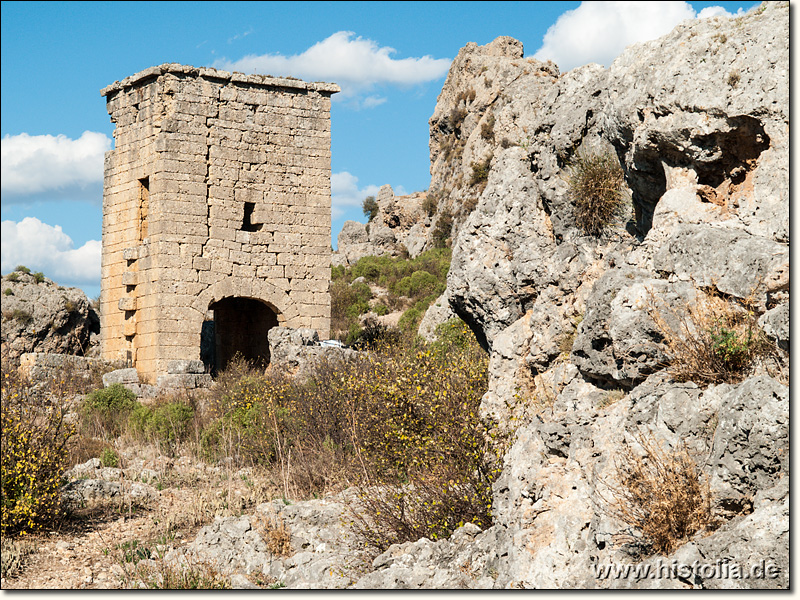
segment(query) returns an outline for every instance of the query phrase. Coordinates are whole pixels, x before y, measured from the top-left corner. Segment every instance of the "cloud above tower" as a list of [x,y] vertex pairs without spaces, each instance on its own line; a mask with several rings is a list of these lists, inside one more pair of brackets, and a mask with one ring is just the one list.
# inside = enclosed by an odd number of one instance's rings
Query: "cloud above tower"
[[[434,58],[430,56],[402,58],[394,58],[396,50],[387,46],[381,46],[375,41],[363,38],[350,31],[338,31],[299,54],[288,56],[279,53],[258,55],[249,55],[237,60],[219,60],[213,66],[227,70],[283,76],[289,75],[312,81],[319,80],[335,82],[342,88],[339,98],[350,99],[366,95],[378,86],[386,85],[408,87],[440,79],[447,73],[451,63],[449,58]],[[361,104],[366,109],[380,104],[384,101],[380,96],[371,95]]]

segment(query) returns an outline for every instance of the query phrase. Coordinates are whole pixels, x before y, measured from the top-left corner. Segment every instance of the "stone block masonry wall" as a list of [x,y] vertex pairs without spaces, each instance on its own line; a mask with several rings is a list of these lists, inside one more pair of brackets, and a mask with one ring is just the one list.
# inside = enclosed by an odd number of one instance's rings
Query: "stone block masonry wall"
[[[327,337],[330,324],[330,95],[340,90],[336,85],[168,64],[150,68],[102,90],[111,119],[115,124],[115,149],[105,156],[101,313],[103,358],[128,360],[147,379],[165,372],[168,360],[203,360],[218,368],[239,349],[250,358],[268,358],[268,340],[241,339],[254,320],[294,327],[310,327]],[[213,318],[213,351],[201,357],[201,336]]]

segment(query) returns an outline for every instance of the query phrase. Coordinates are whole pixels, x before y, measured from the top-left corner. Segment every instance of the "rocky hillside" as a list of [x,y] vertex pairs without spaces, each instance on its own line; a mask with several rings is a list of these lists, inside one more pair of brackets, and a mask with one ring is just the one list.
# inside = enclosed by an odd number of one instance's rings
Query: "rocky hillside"
[[[524,58],[521,43],[504,37],[482,47],[469,43],[455,59],[431,121],[431,193],[437,200],[437,216],[452,215],[453,259],[444,301],[465,320],[490,353],[490,388],[482,403],[483,413],[514,434],[501,478],[495,485],[495,526],[468,539],[409,545],[377,563],[369,585],[392,587],[446,585],[458,587],[787,587],[788,581],[789,118],[789,4],[772,2],[735,19],[715,18],[685,22],[663,38],[630,47],[607,69],[592,64],[561,74],[555,65]],[[653,554],[652,540],[620,516],[620,490],[632,465],[697,465],[699,486],[707,486],[714,519],[677,547],[665,546]],[[609,156],[620,165],[627,204],[599,234],[581,225],[582,199],[570,187],[584,157]],[[598,577],[596,567],[615,563],[736,564],[747,570],[762,559],[779,569],[775,578],[735,578],[707,572],[671,577]],[[717,356],[732,359],[732,344],[748,355],[746,369],[721,375],[711,364]],[[673,487],[662,480],[653,491]],[[734,334],[734,322],[748,327]]]
[[401,256],[406,254],[414,258],[429,247],[429,231],[432,225],[436,206],[427,204],[427,193],[419,192],[404,196],[395,196],[391,185],[383,185],[376,198],[377,210],[371,220],[366,225],[356,221],[346,221],[338,237],[338,251],[333,254],[332,266],[346,266],[354,264],[363,256]]
[[[497,526],[479,536],[494,539],[488,547],[502,565],[496,584],[532,587],[615,586],[740,587],[788,584],[788,379],[779,369],[754,369],[733,383],[704,382],[702,372],[680,383],[664,365],[675,360],[678,346],[666,344],[664,320],[679,318],[692,326],[665,330],[700,335],[699,293],[718,295],[731,307],[745,305],[774,345],[788,350],[789,282],[788,214],[788,3],[767,3],[744,17],[686,22],[661,39],[630,48],[607,69],[591,64],[556,77],[551,65],[532,64],[503,90],[508,102],[493,109],[495,130],[524,139],[506,148],[494,148],[486,188],[455,239],[446,295],[454,311],[467,321],[491,351],[490,390],[482,402],[485,413],[506,424],[519,403],[537,403],[542,407],[517,430],[502,479],[495,487]],[[748,565],[765,556],[782,567],[781,579],[756,581],[696,577],[683,580],[597,580],[591,565],[625,561],[625,547],[612,542],[623,527],[603,511],[604,485],[615,477],[614,462],[629,449],[642,454],[642,434],[668,449],[689,448],[711,489],[716,514],[726,515],[714,534],[700,534],[670,556],[681,562],[726,560]],[[579,152],[599,152],[611,148],[621,165],[633,207],[631,219],[595,238],[576,227],[576,200],[569,192],[570,166]],[[515,44],[499,39],[483,49],[467,46],[452,68],[499,46],[510,50],[498,63],[524,70]],[[477,89],[481,77],[462,74],[461,90]]]
[[[468,324],[490,356],[488,392],[481,399],[480,412],[492,425],[492,438],[507,443],[501,473],[492,486],[492,525],[484,529],[468,522],[446,539],[422,539],[392,546],[374,558],[346,525],[351,491],[322,499],[263,503],[247,514],[219,518],[165,553],[163,563],[205,562],[227,576],[234,587],[254,587],[264,580],[295,588],[636,588],[709,589],[789,588],[789,4],[771,1],[740,17],[688,21],[658,40],[629,47],[608,69],[592,64],[561,74],[555,65],[525,58],[520,42],[504,37],[482,47],[469,43],[455,59],[431,121],[431,190],[400,199],[384,186],[370,229],[349,224],[340,238],[340,262],[350,265],[363,253],[415,253],[450,240],[452,259],[445,293],[429,311],[427,325],[454,312]],[[276,329],[275,355],[298,364],[312,339]],[[258,532],[265,524],[282,535],[279,548]],[[113,487],[90,478],[92,490]]]
[[32,274],[23,268],[2,277],[2,354],[4,358],[17,359],[25,352],[69,354],[84,356],[92,353],[92,349],[97,346],[100,327],[98,316],[84,292],[77,288],[65,288],[44,277],[41,273]]

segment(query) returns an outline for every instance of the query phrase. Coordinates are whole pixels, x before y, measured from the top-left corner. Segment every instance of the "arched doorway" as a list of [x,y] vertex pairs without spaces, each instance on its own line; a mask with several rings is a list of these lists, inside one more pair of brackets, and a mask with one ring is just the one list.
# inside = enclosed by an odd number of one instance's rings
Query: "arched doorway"
[[271,328],[279,325],[278,311],[269,304],[252,298],[228,297],[211,304],[209,308],[213,313],[213,322],[206,321],[203,326],[203,337],[207,342],[201,352],[202,359],[213,372],[220,372],[238,353],[247,360],[265,366],[269,363],[270,355],[267,333]]

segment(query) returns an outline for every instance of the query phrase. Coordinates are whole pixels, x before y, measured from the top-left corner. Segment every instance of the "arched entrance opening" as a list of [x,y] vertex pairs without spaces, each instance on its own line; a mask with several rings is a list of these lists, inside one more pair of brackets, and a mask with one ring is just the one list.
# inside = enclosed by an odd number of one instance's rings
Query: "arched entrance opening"
[[264,367],[269,363],[270,355],[267,335],[269,330],[279,324],[278,310],[266,303],[252,298],[228,297],[208,305],[214,319],[203,324],[201,358],[213,374],[222,371],[237,354],[249,361]]

